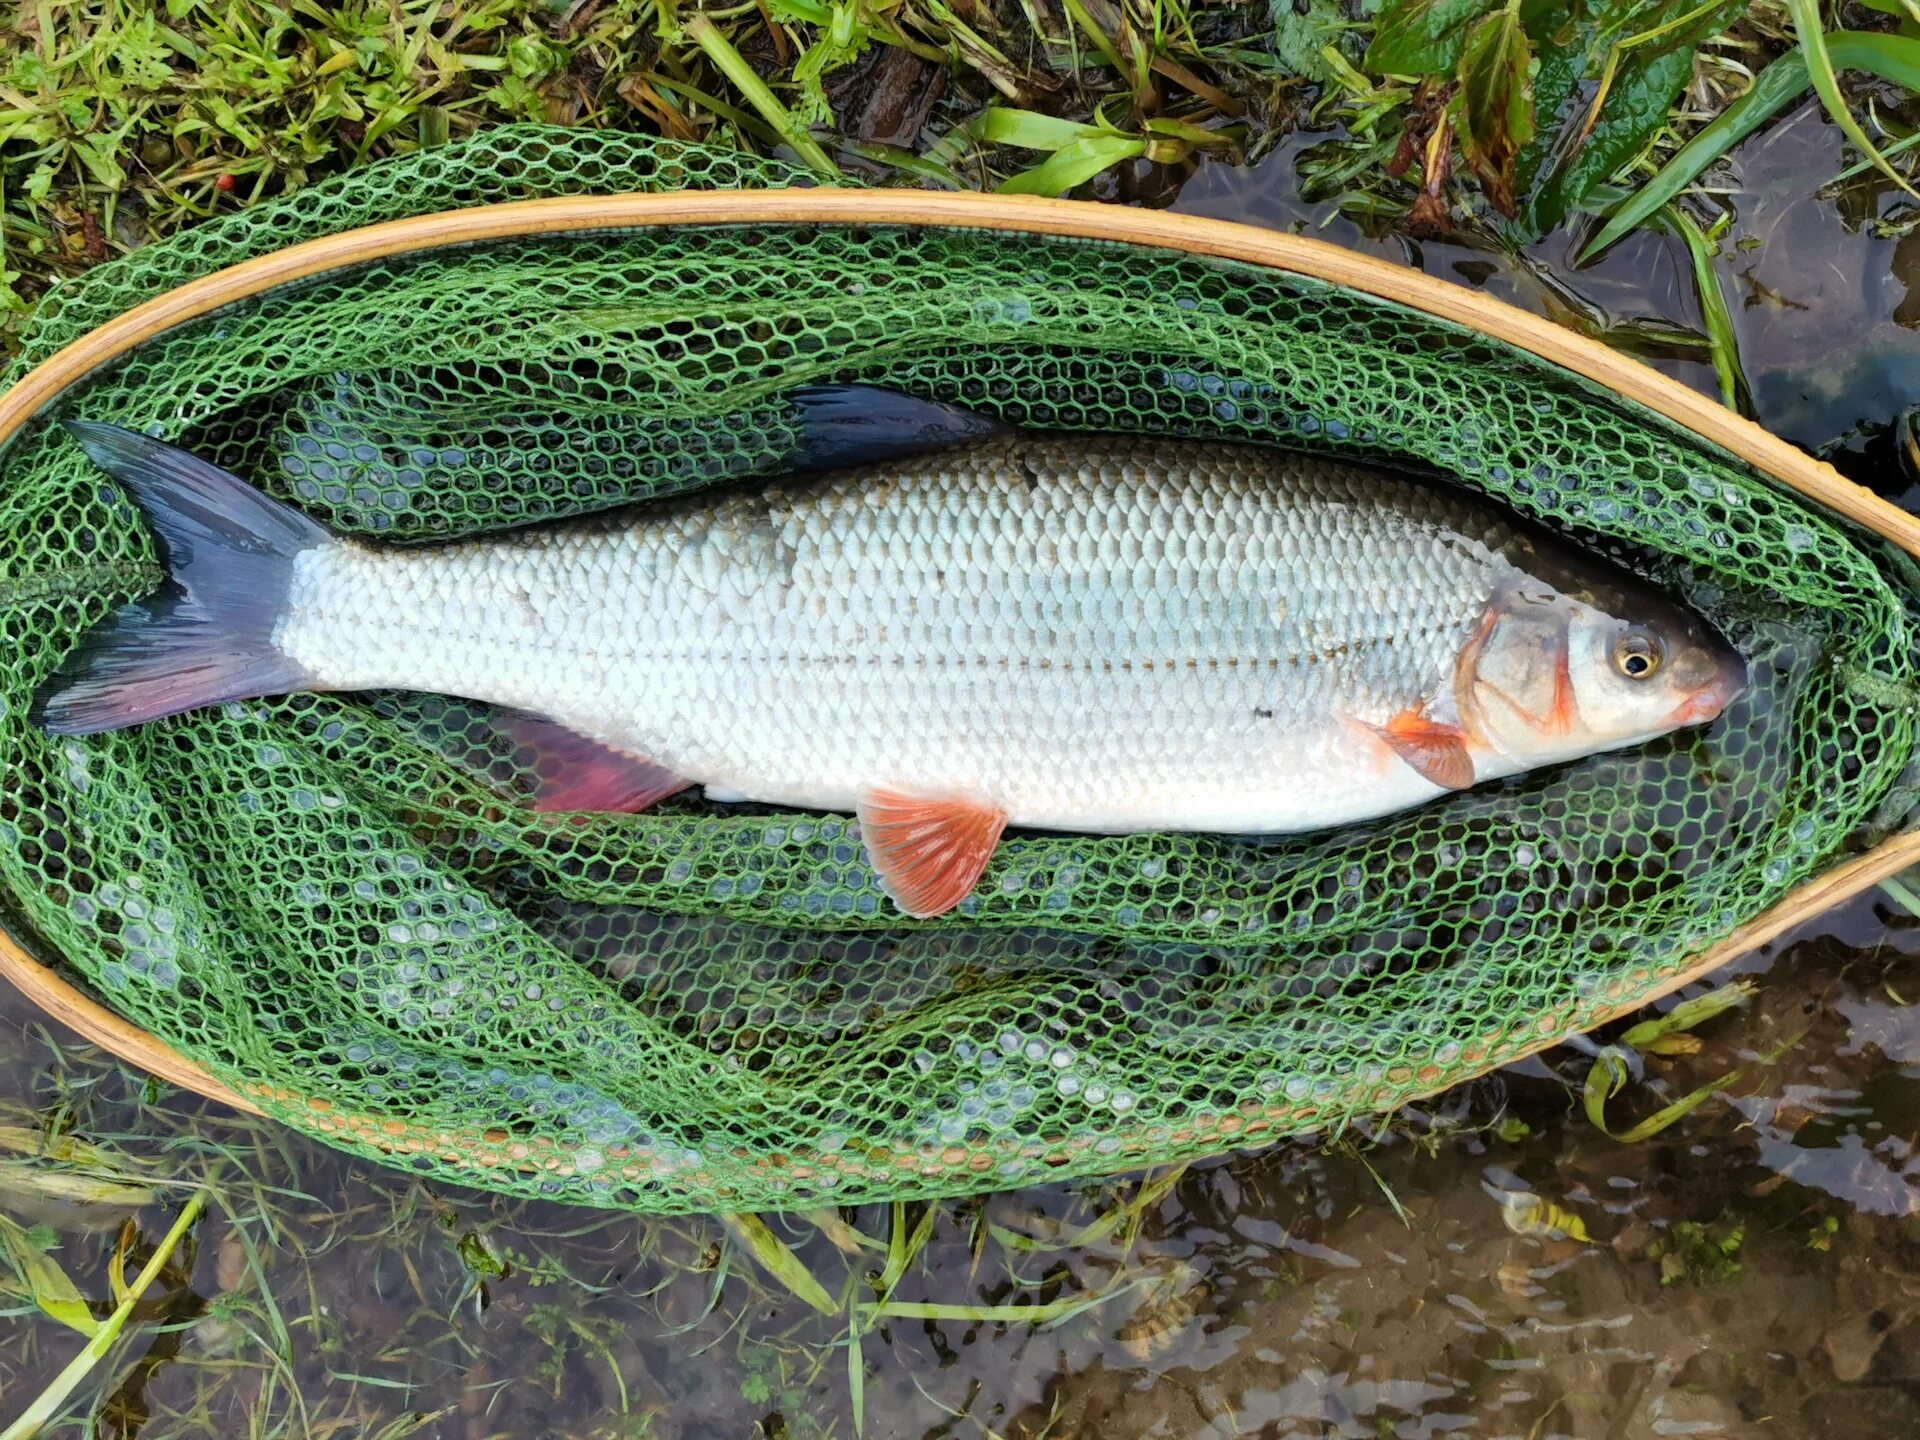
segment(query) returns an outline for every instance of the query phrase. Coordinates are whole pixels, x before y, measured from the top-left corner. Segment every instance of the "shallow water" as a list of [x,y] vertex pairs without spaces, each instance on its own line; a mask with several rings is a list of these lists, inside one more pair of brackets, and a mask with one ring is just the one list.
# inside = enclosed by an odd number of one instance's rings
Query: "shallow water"
[[[0,1210],[58,1235],[57,1257],[88,1296],[101,1297],[120,1221],[135,1214],[147,1244],[164,1232],[188,1182],[212,1174],[221,1196],[188,1263],[169,1271],[141,1315],[153,1323],[120,1353],[102,1430],[146,1435],[799,1436],[871,1436],[1872,1436],[1920,1433],[1920,1009],[1920,925],[1880,896],[1860,899],[1733,968],[1760,982],[1752,1002],[1701,1027],[1699,1052],[1649,1060],[1608,1109],[1616,1131],[1738,1069],[1710,1100],[1652,1139],[1624,1145],[1594,1128],[1579,1103],[1595,1045],[1582,1041],[1453,1092],[1385,1127],[1224,1158],[1173,1175],[1031,1189],[977,1201],[772,1221],[824,1293],[825,1315],[759,1266],[720,1220],[636,1220],[425,1185],[132,1079],[0,994],[0,1127],[45,1123],[94,1142],[157,1188],[145,1206],[56,1194],[0,1157]],[[1920,340],[1909,327],[1902,246],[1853,233],[1810,189],[1840,165],[1832,130],[1811,107],[1742,150],[1738,167],[1753,176],[1724,261],[1759,420],[1807,447],[1845,446],[1860,477],[1900,490],[1868,431],[1920,395]],[[1461,245],[1378,240],[1291,197],[1297,138],[1255,170],[1201,169],[1177,208],[1302,229],[1603,329],[1696,318],[1685,257],[1668,240],[1636,236],[1588,271],[1572,272],[1567,237],[1551,237],[1521,264]],[[68,1362],[80,1339],[0,1292],[0,1424]],[[862,1312],[884,1289],[887,1240],[926,1235],[890,1294],[893,1304],[1007,1308],[996,1318]],[[1675,350],[1653,362],[1707,390],[1712,368]]]

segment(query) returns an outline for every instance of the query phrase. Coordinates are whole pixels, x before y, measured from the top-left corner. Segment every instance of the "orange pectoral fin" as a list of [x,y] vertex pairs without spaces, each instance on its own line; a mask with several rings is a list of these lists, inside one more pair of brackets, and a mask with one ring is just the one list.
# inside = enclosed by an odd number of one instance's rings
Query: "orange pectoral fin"
[[860,797],[858,812],[865,844],[881,879],[883,889],[905,913],[916,918],[929,918],[949,911],[971,892],[990,860],[1007,821],[1006,812],[961,797],[916,795],[870,786]]
[[1466,744],[1466,733],[1458,727],[1432,722],[1416,711],[1404,711],[1382,726],[1369,726],[1406,763],[1430,782],[1448,789],[1459,790],[1469,788],[1475,781],[1474,765]]

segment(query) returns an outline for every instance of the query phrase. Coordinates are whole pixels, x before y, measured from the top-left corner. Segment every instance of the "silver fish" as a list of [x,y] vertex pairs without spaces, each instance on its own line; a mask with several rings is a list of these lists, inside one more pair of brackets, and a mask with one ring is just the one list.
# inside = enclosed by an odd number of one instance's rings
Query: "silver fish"
[[712,797],[857,812],[882,882],[907,914],[937,915],[969,894],[1005,826],[1103,833],[1172,830],[1257,834],[1308,830],[1395,812],[1472,784],[1640,741],[1715,717],[1746,683],[1741,659],[1704,624],[1628,577],[1567,551],[1489,504],[1380,471],[1251,445],[1137,437],[1004,434],[958,449],[433,548],[382,547],[333,537],[311,521],[184,452],[112,427],[74,426],[89,454],[130,486],[168,546],[174,588],[104,626],[42,707],[48,729],[72,735],[134,723],[219,700],[294,690],[411,689],[455,694],[527,713],[517,731],[540,759],[546,808],[634,810],[696,782]]

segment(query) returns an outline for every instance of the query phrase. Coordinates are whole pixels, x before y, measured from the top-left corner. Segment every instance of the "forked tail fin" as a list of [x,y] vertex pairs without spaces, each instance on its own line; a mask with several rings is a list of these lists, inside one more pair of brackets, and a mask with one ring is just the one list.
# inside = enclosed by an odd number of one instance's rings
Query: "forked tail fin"
[[295,556],[308,549],[338,542],[323,527],[208,462],[162,441],[111,424],[67,421],[67,428],[95,463],[128,489],[156,532],[169,578],[157,594],[124,607],[91,631],[37,698],[33,716],[52,734],[82,735],[122,728],[208,705],[313,687],[308,677],[273,645],[273,633],[288,600]]

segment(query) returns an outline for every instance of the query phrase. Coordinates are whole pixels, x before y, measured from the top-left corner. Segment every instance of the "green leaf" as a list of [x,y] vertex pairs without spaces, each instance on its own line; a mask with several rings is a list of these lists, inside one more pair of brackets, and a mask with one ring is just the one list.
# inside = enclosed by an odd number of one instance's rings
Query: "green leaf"
[[1190,122],[1167,117],[1156,117],[1146,121],[1144,128],[1148,134],[1168,137],[1190,147],[1199,148],[1227,145],[1235,142],[1236,133],[1243,133],[1243,127],[1233,127],[1223,130],[1210,130]]
[[1272,12],[1273,25],[1272,50],[1283,71],[1317,83],[1325,83],[1333,77],[1333,70],[1322,50],[1343,31],[1344,17],[1339,0],[1308,0],[1304,13],[1297,9],[1293,0],[1275,0]]
[[[1581,141],[1576,128],[1586,122],[1584,113],[1572,116],[1557,141],[1567,158],[1541,181],[1528,202],[1526,222],[1531,233],[1543,233],[1577,210],[1588,193],[1636,157],[1661,127],[1692,74],[1694,49],[1730,25],[1746,8],[1745,0],[1726,0],[1687,25],[1661,31],[1653,41],[1627,47],[1623,36],[1617,67],[1591,131]],[[1589,52],[1580,80],[1597,79],[1604,70],[1606,52]]]
[[848,1379],[854,1432],[856,1437],[864,1436],[864,1361],[860,1326],[857,1312],[850,1311],[847,1351]]
[[932,1302],[862,1302],[858,1308],[871,1324],[886,1319],[948,1320],[981,1323],[1048,1325],[1070,1318],[1093,1307],[1122,1296],[1153,1282],[1153,1275],[1142,1275],[1094,1293],[1063,1297],[1050,1302],[1029,1304],[972,1305]]
[[191,1198],[135,1279],[127,1287],[125,1297],[104,1322],[98,1322],[86,1345],[53,1380],[0,1435],[0,1440],[32,1440],[51,1422],[79,1386],[110,1351],[130,1319],[135,1305],[174,1253],[205,1207],[211,1192],[201,1190]]
[[1012,177],[997,187],[1000,193],[1054,196],[1062,195],[1114,165],[1141,154],[1145,148],[1145,141],[1123,135],[1101,134],[1081,138],[1061,147],[1040,165]]
[[1521,0],[1519,6],[1521,22],[1534,46],[1544,53],[1568,50],[1581,42],[1581,27],[1591,28],[1592,18],[1584,6],[1570,6],[1559,0]]
[[1457,126],[1463,155],[1478,176],[1491,204],[1504,215],[1514,215],[1514,164],[1519,151],[1535,134],[1531,77],[1531,49],[1515,2],[1503,9],[1476,22],[1468,33],[1459,58],[1460,106]]
[[1910,90],[1920,90],[1920,40],[1887,34],[1848,32],[1831,33],[1825,37],[1825,49],[1830,60],[1836,68],[1865,70]]
[[828,7],[813,0],[770,0],[769,9],[774,18],[779,21],[805,23],[823,26],[828,25],[832,16]]
[[[1810,83],[1804,51],[1797,50],[1778,58],[1761,73],[1747,92],[1718,115],[1611,214],[1606,224],[1580,255],[1583,263],[1652,217],[1714,163],[1803,93]],[[1920,40],[1880,34],[1837,32],[1825,36],[1827,56],[1838,69],[1863,70],[1912,90],[1920,90]]]
[[507,1262],[495,1253],[479,1233],[468,1231],[458,1239],[456,1250],[467,1271],[474,1275],[487,1278],[501,1278],[510,1271]]
[[1605,1115],[1605,1104],[1627,1081],[1629,1073],[1624,1057],[1612,1046],[1601,1050],[1590,1067],[1582,1088],[1583,1109],[1590,1123],[1604,1133],[1610,1134]]
[[765,1271],[784,1285],[791,1293],[823,1314],[833,1315],[839,1313],[840,1308],[791,1249],[775,1235],[757,1215],[746,1213],[729,1213],[720,1216],[727,1228],[748,1250]]
[[[1703,320],[1709,338],[1711,354],[1724,405],[1740,414],[1752,414],[1751,395],[1738,354],[1737,338],[1718,273],[1713,267],[1708,240],[1693,220],[1676,206],[1665,211],[1667,220],[1688,248]],[[1689,1012],[1683,1024],[1672,1028],[1684,1028],[1718,1011],[1705,1007],[1717,997],[1725,997],[1720,1009],[1744,999],[1741,982],[1687,1004],[1701,1008]],[[1655,1021],[1635,1029],[1652,1031],[1655,1039],[1668,1033]],[[1672,1023],[1688,1006],[1679,1007],[1665,1019]],[[1630,1031],[1628,1043],[1641,1044]]]
[[1918,201],[1920,196],[1880,153],[1863,131],[1840,90],[1831,54],[1821,24],[1819,0],[1786,0],[1787,9],[1814,88],[1829,116],[1853,145],[1902,190]]
[[713,22],[703,11],[687,22],[685,31],[755,110],[819,177],[832,181],[843,179],[837,165],[777,98],[765,82]]
[[1650,179],[1633,192],[1579,256],[1585,262],[1651,217],[1695,180],[1706,169],[1806,89],[1809,82],[1803,56],[1797,50],[1775,60],[1756,79],[1753,85],[1702,129]]
[[116,39],[112,57],[130,85],[148,89],[159,88],[175,77],[169,61],[173,51],[161,38],[161,27],[153,15],[145,15],[129,23]]
[[124,185],[126,177],[114,153],[120,148],[121,133],[83,136],[73,142],[73,150],[87,171],[98,184],[110,190],[118,190]]
[[136,1207],[155,1202],[158,1196],[152,1187],[111,1176],[52,1169],[27,1161],[0,1160],[0,1197],[31,1196],[51,1197],[79,1204]]
[[1565,18],[1565,24],[1552,34],[1527,21],[1528,9],[1523,2],[1522,19],[1539,55],[1534,78],[1536,127],[1535,140],[1520,153],[1515,172],[1517,193],[1528,193],[1554,156],[1556,142],[1564,122],[1568,120],[1576,92],[1585,72],[1587,51],[1593,39],[1593,26],[1583,13],[1577,22],[1564,9],[1556,7],[1556,15]]
[[[1603,1118],[1593,1120],[1597,1127],[1621,1144],[1637,1144],[1666,1129],[1732,1083],[1744,1072],[1736,1068],[1655,1112],[1625,1132],[1615,1133],[1607,1127]],[[1595,1109],[1589,1104],[1588,1117],[1594,1119]]]
[[1636,1024],[1622,1036],[1622,1043],[1640,1050],[1667,1036],[1689,1030],[1745,1002],[1755,993],[1756,987],[1751,980],[1739,979],[1703,995],[1676,1005],[1668,1014]]
[[1439,76],[1453,71],[1463,49],[1467,27],[1498,7],[1500,0],[1398,0],[1380,15],[1374,37],[1364,57],[1363,66],[1371,72],[1413,76]]
[[824,88],[824,76],[856,61],[868,48],[871,38],[869,27],[860,22],[858,7],[850,3],[839,3],[826,12],[818,37],[793,66],[792,77],[801,90],[802,101],[794,107],[795,118],[805,125],[830,125],[834,122],[831,106]]
[[555,70],[563,60],[556,49],[534,35],[519,35],[508,42],[506,58],[514,74],[531,83],[537,83]]
[[95,1335],[100,1327],[77,1288],[60,1265],[47,1254],[49,1234],[39,1226],[30,1231],[0,1214],[0,1247],[36,1305],[47,1315],[88,1337]]
[[984,143],[1001,144],[1042,151],[1053,152],[1076,140],[1110,134],[1096,126],[1069,121],[1032,111],[996,105],[983,110],[971,123],[970,127],[975,136]]
[[37,54],[23,49],[15,56],[5,76],[9,84],[23,90],[39,90],[47,84],[49,77],[47,67]]

